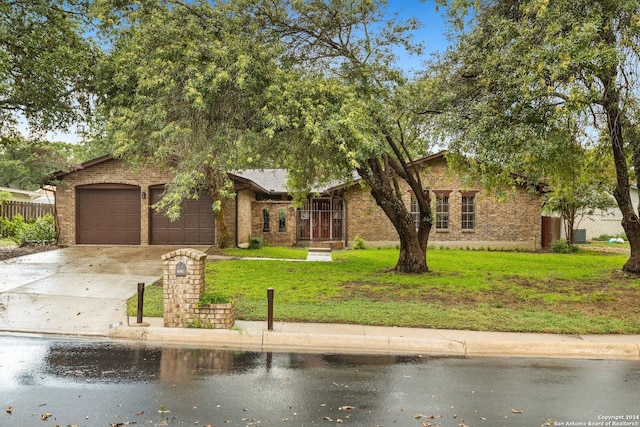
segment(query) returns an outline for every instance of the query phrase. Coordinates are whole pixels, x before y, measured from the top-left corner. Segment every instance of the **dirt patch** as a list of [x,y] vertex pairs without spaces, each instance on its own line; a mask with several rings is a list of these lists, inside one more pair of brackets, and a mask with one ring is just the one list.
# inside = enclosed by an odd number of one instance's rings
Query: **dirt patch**
[[610,319],[640,322],[640,284],[637,278],[618,271],[613,271],[593,280],[534,280],[520,276],[510,276],[498,282],[490,289],[472,291],[461,289],[432,287],[428,285],[409,285],[367,282],[348,282],[343,285],[343,294],[333,299],[346,300],[360,299],[371,301],[397,303],[415,302],[429,304],[435,304],[444,308],[469,307],[485,307],[518,311],[528,311],[551,312],[570,316],[580,313],[590,317],[605,317]]
[[61,248],[57,246],[29,245],[24,246],[0,246],[0,261],[31,254],[48,251]]

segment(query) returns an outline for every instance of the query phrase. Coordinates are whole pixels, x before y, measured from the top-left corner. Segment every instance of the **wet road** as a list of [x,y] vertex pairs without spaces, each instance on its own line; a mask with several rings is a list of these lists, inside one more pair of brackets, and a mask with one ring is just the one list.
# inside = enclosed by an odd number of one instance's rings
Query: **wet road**
[[537,359],[481,359],[238,352],[107,341],[59,339],[6,335],[0,335],[0,426],[180,426],[331,426],[468,426],[615,425],[640,426],[640,363],[627,361],[541,360]]

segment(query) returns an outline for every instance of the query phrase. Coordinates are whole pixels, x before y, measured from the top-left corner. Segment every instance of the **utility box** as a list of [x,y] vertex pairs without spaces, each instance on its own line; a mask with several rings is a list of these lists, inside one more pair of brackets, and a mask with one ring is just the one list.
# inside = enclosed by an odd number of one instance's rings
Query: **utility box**
[[575,229],[574,232],[574,243],[587,243],[586,234],[586,229]]

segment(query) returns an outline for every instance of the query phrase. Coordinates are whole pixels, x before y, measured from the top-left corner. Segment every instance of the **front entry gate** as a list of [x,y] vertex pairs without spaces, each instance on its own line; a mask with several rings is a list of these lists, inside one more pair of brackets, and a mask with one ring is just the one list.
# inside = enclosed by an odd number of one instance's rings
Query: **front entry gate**
[[310,203],[297,211],[297,238],[301,241],[331,241],[342,240],[343,236],[343,202],[339,199],[312,199]]

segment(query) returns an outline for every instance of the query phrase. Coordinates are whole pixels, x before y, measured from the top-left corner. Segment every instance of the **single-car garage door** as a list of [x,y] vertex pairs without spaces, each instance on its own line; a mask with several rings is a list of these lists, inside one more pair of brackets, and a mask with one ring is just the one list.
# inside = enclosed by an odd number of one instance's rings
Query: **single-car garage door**
[[119,184],[100,184],[81,187],[76,188],[77,226],[76,243],[81,244],[123,244],[140,245],[141,218],[140,191],[139,187]]
[[[179,219],[172,222],[163,214],[152,210],[151,218],[150,231],[151,244],[183,245],[187,244],[196,245],[212,245],[214,242],[214,227],[215,223],[212,208],[213,202],[211,197],[207,195],[201,195],[198,200],[184,199],[182,206],[181,215]],[[152,187],[150,190],[150,201],[152,204],[156,202],[161,198],[164,191],[164,187]]]

